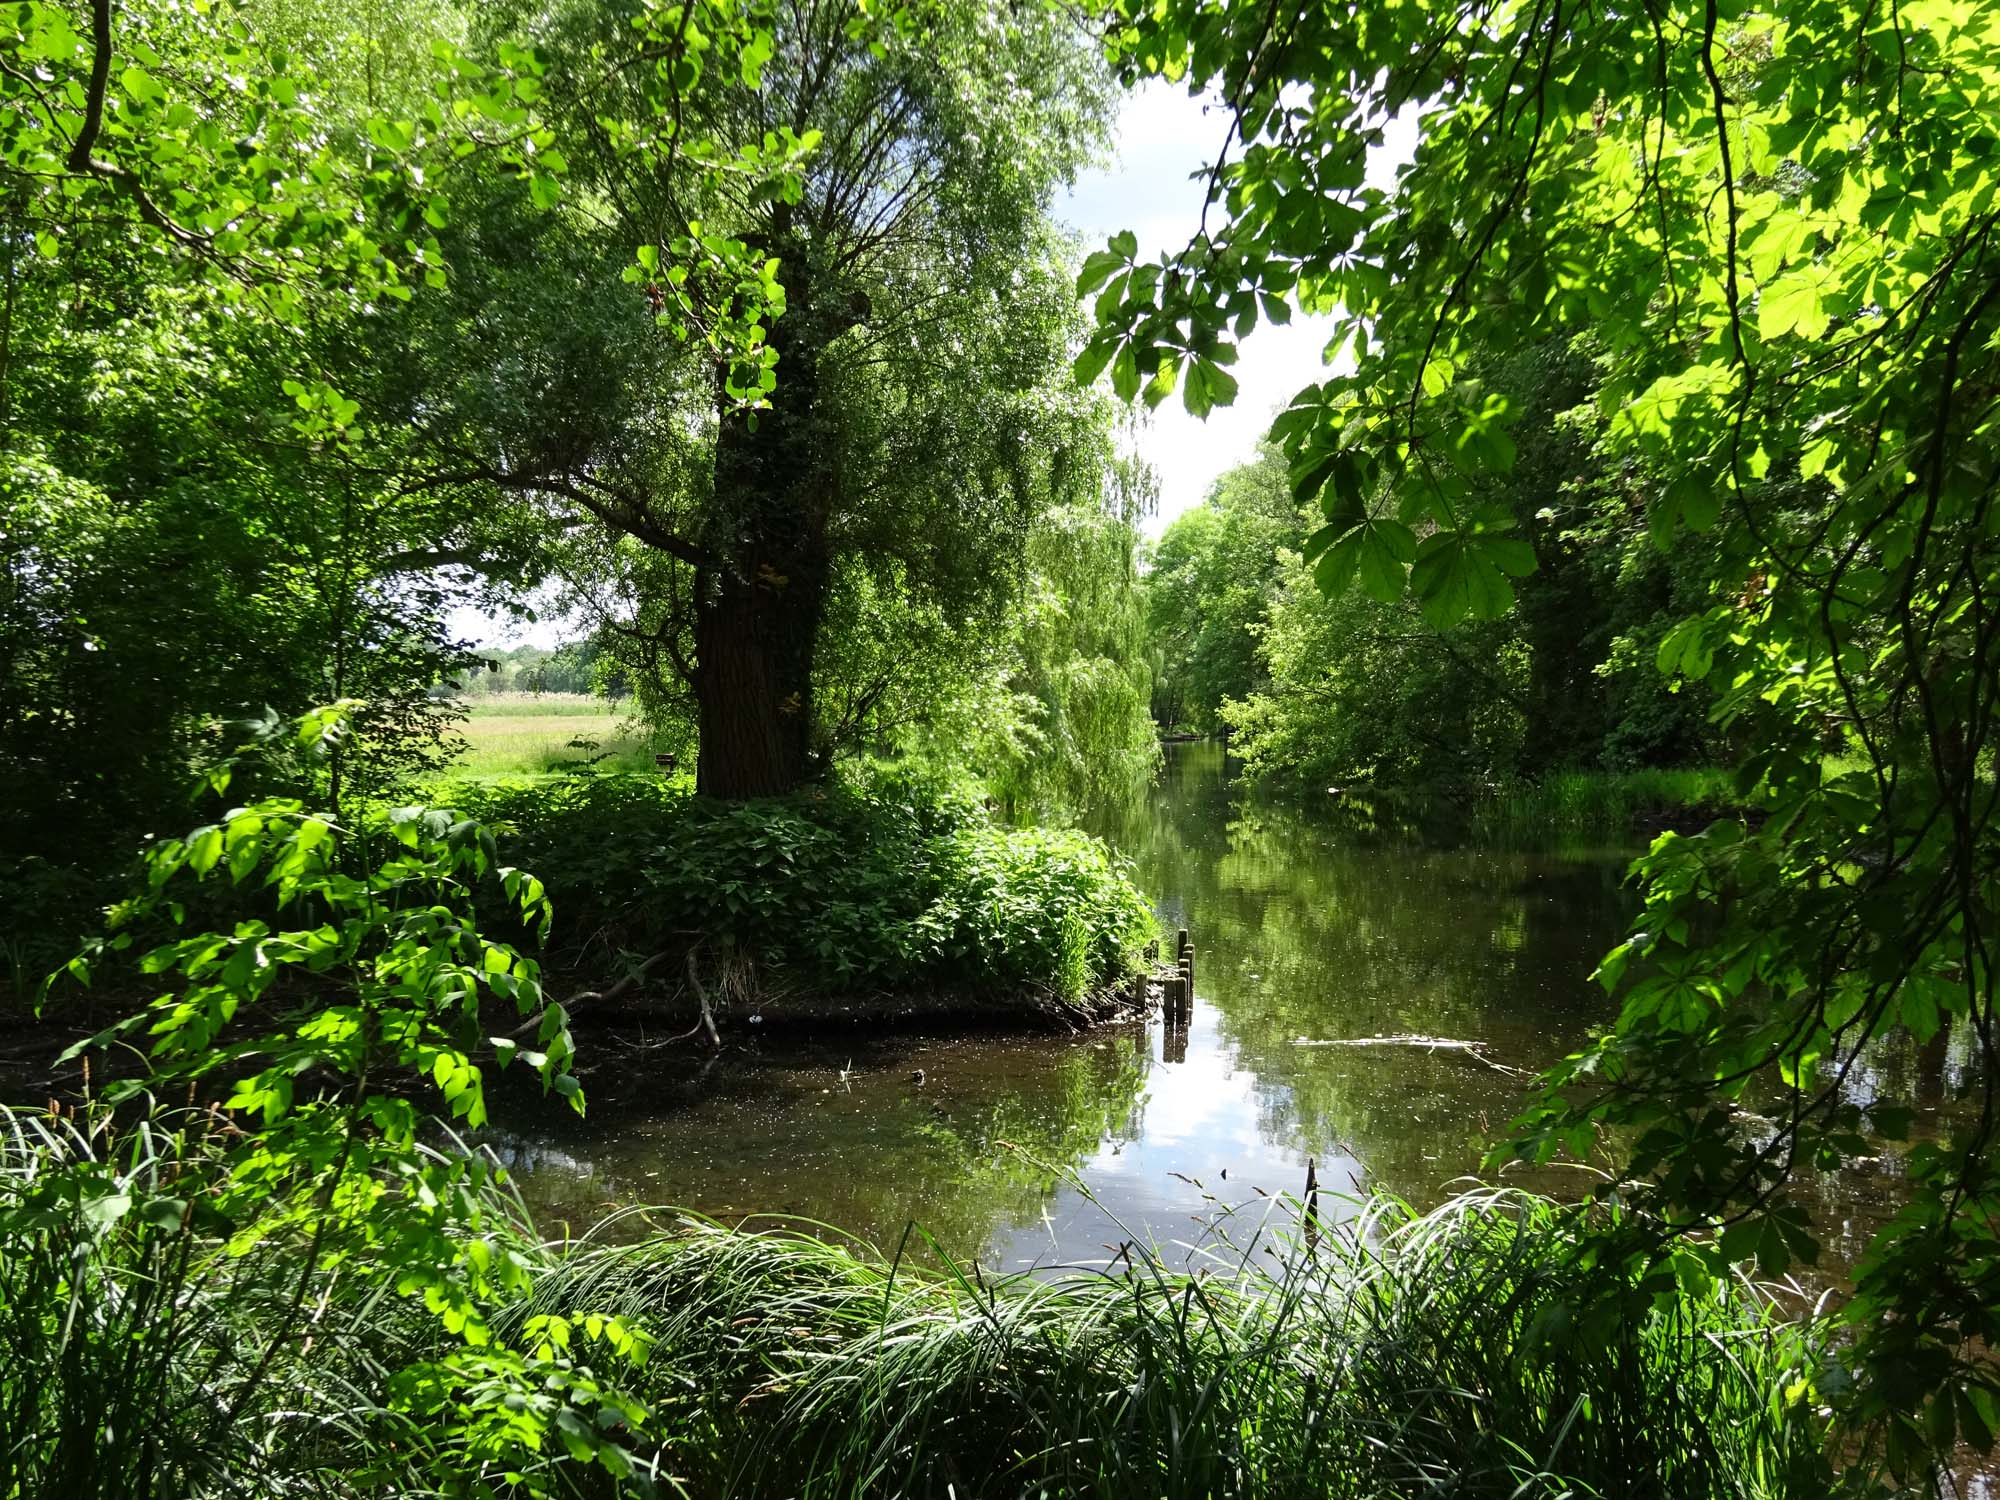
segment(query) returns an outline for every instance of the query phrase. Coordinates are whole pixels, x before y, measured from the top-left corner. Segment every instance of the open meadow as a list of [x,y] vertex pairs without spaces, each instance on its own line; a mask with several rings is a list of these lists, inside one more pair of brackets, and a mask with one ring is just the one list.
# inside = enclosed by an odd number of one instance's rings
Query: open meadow
[[608,757],[597,763],[607,769],[646,770],[654,765],[649,738],[635,716],[618,703],[585,694],[504,693],[466,701],[469,716],[457,729],[465,747],[450,768],[455,774],[480,775],[541,774],[584,763],[600,753]]

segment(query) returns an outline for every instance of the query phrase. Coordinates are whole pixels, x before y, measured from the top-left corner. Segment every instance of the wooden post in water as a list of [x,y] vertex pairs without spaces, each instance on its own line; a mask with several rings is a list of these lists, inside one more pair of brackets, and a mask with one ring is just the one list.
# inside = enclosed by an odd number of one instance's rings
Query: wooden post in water
[[1182,952],[1178,969],[1178,986],[1180,997],[1178,1025],[1187,1026],[1191,1019],[1194,989],[1193,968],[1193,951],[1191,947]]
[[1304,1199],[1304,1229],[1306,1249],[1309,1255],[1315,1253],[1320,1237],[1320,1224],[1318,1210],[1318,1181],[1316,1173],[1316,1160],[1308,1158]]

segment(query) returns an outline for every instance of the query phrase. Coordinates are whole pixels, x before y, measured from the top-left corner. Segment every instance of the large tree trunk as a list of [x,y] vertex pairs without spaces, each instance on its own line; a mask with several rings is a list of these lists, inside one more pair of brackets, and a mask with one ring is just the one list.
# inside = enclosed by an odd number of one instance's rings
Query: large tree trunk
[[829,448],[818,408],[817,354],[846,322],[815,316],[804,268],[789,263],[783,270],[790,308],[774,326],[772,343],[779,348],[778,384],[771,407],[759,413],[754,430],[741,412],[725,410],[718,438],[715,473],[716,530],[707,545],[719,562],[696,582],[694,687],[699,711],[698,792],[728,798],[770,796],[792,791],[813,772],[813,667],[832,569],[828,545]]
[[791,560],[798,571],[787,572],[780,559],[762,558],[707,579],[695,620],[699,746],[696,789],[703,795],[739,798],[780,795],[796,788],[811,773],[812,665],[824,599],[825,573],[803,558]]

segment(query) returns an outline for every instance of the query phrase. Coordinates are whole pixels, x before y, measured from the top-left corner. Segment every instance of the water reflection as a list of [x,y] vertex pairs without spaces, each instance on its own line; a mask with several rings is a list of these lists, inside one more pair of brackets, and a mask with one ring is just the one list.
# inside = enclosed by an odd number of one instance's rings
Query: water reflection
[[[1071,1039],[878,1037],[792,1048],[741,1046],[712,1061],[691,1050],[592,1049],[590,1123],[566,1124],[527,1099],[504,1108],[512,1129],[495,1133],[545,1219],[579,1226],[622,1204],[676,1204],[729,1220],[760,1212],[829,1223],[892,1249],[916,1221],[949,1253],[1004,1267],[1107,1262],[1128,1239],[1199,1247],[1227,1220],[1239,1237],[1276,1193],[1299,1191],[1310,1159],[1329,1194],[1381,1189],[1428,1207],[1470,1172],[1522,1103],[1527,1080],[1611,1019],[1611,1006],[1587,974],[1621,932],[1634,898],[1622,880],[1630,851],[1591,845],[1535,848],[1344,798],[1309,808],[1246,801],[1229,786],[1218,746],[1173,747],[1163,780],[1142,803],[1102,829],[1126,851],[1169,928],[1189,927],[1199,951],[1196,1015],[1185,1035],[1164,1035],[1158,1023]],[[1835,1266],[1850,1260],[1896,1199],[1894,1155],[1806,1185]],[[1942,1045],[1871,1053],[1852,1070],[1851,1088],[1925,1100],[1942,1115],[1965,1082],[1967,1058]],[[1315,1041],[1414,1034],[1482,1043],[1482,1055],[1405,1046],[1309,1047]],[[1546,1191],[1574,1191],[1574,1168],[1512,1178]]]
[[758,1213],[830,1225],[891,1248],[913,1220],[956,1253],[978,1248],[997,1226],[1034,1221],[1053,1187],[1051,1163],[1067,1163],[1140,1129],[1141,1039],[1130,1030],[1075,1039],[869,1040],[788,1048],[738,1049],[705,1063],[683,1051],[640,1051],[602,1041],[585,1080],[591,1107],[588,1121],[562,1120],[529,1095],[506,1096],[495,1109],[504,1126],[487,1133],[548,1230],[582,1229],[617,1207],[671,1204],[732,1222]]

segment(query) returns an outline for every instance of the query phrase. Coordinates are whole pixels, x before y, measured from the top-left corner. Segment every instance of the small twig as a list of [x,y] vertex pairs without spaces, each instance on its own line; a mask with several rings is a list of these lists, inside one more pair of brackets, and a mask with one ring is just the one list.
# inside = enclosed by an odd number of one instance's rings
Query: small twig
[[709,1035],[712,1045],[720,1049],[721,1042],[709,1003],[708,995],[698,976],[697,951],[691,947],[687,956],[687,971],[690,984],[696,995],[699,1004],[701,1020]]

